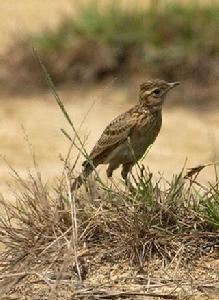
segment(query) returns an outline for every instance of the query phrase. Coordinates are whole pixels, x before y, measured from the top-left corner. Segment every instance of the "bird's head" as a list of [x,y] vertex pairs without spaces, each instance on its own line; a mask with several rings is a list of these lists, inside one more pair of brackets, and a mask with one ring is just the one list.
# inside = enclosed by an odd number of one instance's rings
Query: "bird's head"
[[165,97],[168,91],[169,91],[180,83],[178,82],[169,83],[163,80],[156,79],[154,80],[149,80],[141,84],[140,87],[139,97],[140,103],[149,107],[158,107],[158,108],[162,106]]

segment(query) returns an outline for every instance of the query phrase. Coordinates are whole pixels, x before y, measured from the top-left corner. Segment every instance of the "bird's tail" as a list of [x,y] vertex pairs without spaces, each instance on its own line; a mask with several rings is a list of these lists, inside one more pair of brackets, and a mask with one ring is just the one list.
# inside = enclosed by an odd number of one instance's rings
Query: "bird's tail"
[[71,192],[75,191],[76,190],[81,186],[84,181],[90,174],[93,170],[93,166],[87,161],[86,160],[83,164],[84,169],[83,170],[81,174],[75,179],[71,185]]

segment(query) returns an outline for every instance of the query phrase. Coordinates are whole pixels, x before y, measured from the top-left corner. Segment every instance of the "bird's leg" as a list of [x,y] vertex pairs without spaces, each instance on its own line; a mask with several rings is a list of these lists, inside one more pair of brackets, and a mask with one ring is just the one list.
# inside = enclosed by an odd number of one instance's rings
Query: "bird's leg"
[[117,163],[113,163],[111,162],[108,167],[106,173],[107,173],[107,177],[110,179],[111,183],[111,187],[114,186],[115,186],[115,182],[114,182],[112,177],[113,173],[113,171],[119,167],[119,164]]
[[130,180],[128,178],[128,174],[131,170],[133,166],[133,164],[127,163],[128,164],[123,164],[122,171],[121,170],[121,175],[125,182],[126,186],[128,186],[128,188],[131,184]]
[[107,173],[107,177],[110,178],[112,177],[113,171],[119,167],[119,164],[117,163],[110,163],[106,172]]

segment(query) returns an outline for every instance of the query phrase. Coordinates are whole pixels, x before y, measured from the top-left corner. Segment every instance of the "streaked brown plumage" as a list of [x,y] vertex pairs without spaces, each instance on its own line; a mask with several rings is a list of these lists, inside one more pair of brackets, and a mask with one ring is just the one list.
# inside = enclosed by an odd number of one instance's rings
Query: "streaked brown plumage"
[[84,168],[82,174],[72,183],[72,190],[74,190],[80,186],[85,178],[93,171],[93,167],[97,167],[100,164],[108,164],[107,176],[111,177],[115,169],[122,165],[122,170],[121,174],[124,180],[127,181],[127,176],[133,166],[143,155],[147,149],[155,140],[160,130],[162,123],[162,106],[166,95],[168,91],[179,84],[178,82],[170,83],[156,79],[157,80],[147,81],[140,85],[139,98],[139,102],[133,107],[113,120],[105,129],[90,154],[90,159],[94,165],[92,166],[88,160],[83,163]]

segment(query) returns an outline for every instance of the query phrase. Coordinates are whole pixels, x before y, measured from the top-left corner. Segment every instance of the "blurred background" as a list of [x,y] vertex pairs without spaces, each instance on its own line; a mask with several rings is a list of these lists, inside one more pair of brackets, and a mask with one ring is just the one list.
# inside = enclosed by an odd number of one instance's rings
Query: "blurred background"
[[[86,147],[90,150],[104,128],[113,118],[133,105],[138,100],[138,87],[141,82],[150,78],[160,78],[169,81],[180,81],[181,85],[168,96],[163,113],[163,126],[160,134],[144,162],[155,174],[162,173],[167,179],[181,169],[187,159],[186,166],[191,167],[199,164],[217,161],[219,157],[219,80],[219,2],[211,0],[194,1],[142,0],[93,1],[55,0],[0,0],[0,26],[1,30],[0,43],[0,97],[1,107],[0,112],[1,122],[0,133],[1,157],[7,159],[23,177],[33,166],[30,150],[27,140],[27,136],[35,151],[38,164],[46,181],[59,175],[63,164],[60,154],[65,157],[69,147],[69,141],[60,133],[60,128],[65,128],[70,133],[67,123],[52,97],[43,77],[42,71],[33,55],[32,46],[37,49],[50,74],[65,105],[82,137],[88,136]],[[0,166],[1,192],[8,192],[7,184],[12,181],[3,158]],[[211,171],[207,169],[201,176],[203,180],[210,180],[212,176]],[[73,152],[72,159],[77,155]]]

